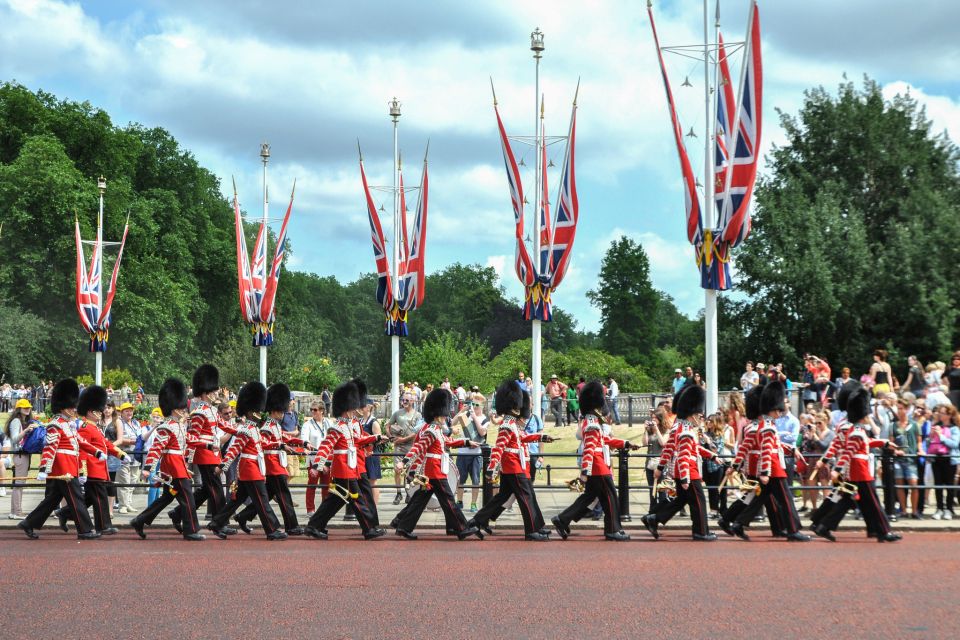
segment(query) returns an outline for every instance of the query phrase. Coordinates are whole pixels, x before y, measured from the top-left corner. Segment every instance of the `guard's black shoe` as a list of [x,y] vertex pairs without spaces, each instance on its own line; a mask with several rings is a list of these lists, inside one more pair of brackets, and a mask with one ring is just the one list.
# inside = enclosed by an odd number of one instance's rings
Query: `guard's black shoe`
[[641,521],[649,533],[653,536],[656,541],[661,537],[658,530],[658,523],[654,514],[648,514],[642,517],[641,516]]
[[718,521],[718,525],[724,533],[730,536],[734,536],[734,532],[730,522],[722,518]]
[[831,531],[822,525],[818,525],[813,527],[813,531],[816,536],[820,537],[832,542],[836,542],[836,538]]
[[286,534],[289,536],[299,536],[304,535],[304,527],[298,526],[293,528],[286,530]]
[[378,538],[384,536],[386,532],[384,529],[378,527],[368,531],[363,534],[365,540],[370,540]]
[[182,523],[181,519],[176,515],[174,511],[169,511],[168,515],[174,527],[178,533],[183,534],[183,530]]
[[418,536],[410,532],[397,528],[396,531],[396,535],[400,536],[409,540],[414,540],[418,539]]
[[186,534],[182,537],[188,541],[201,541],[205,540],[205,535],[198,533],[194,533],[190,534]]
[[525,535],[525,540],[534,541],[549,541],[549,536],[538,531],[538,532],[529,533]]
[[78,540],[88,540],[99,539],[102,535],[98,532],[94,531],[90,531],[85,533],[80,533],[76,536]]
[[252,529],[248,526],[248,521],[240,517],[235,517],[235,521],[236,521],[241,531],[248,535],[252,533]]
[[39,535],[30,527],[26,523],[26,521],[22,521],[18,523],[17,527],[21,529],[29,539],[38,539]]
[[891,532],[884,535],[881,535],[877,537],[878,542],[894,542],[898,541],[902,539],[902,535],[898,533]]
[[221,528],[217,527],[212,523],[208,523],[205,527],[209,530],[218,538],[222,540],[226,540],[228,536]]
[[309,537],[316,539],[324,540],[328,539],[328,534],[324,531],[322,531],[310,526],[306,526],[304,529],[304,534]]
[[54,514],[57,516],[60,529],[64,532],[69,532],[68,523],[68,518],[63,509],[57,509]]
[[798,532],[793,533],[789,533],[786,537],[788,541],[795,542],[806,542],[811,540],[811,536]]
[[746,541],[750,540],[749,536],[744,529],[743,525],[736,523],[731,525],[731,528],[733,531],[734,536]]
[[477,527],[468,527],[462,531],[457,534],[458,539],[462,541],[469,537],[473,536],[477,536],[481,540],[483,539],[482,534]]
[[606,540],[617,541],[629,541],[630,537],[625,531],[621,530],[614,533],[605,533],[604,536]]
[[692,537],[694,541],[703,541],[710,542],[718,540],[716,533],[708,533],[703,535],[694,533]]
[[112,535],[116,535],[119,531],[116,527],[110,527],[100,531],[100,534],[106,536]]
[[269,534],[265,537],[269,540],[284,540],[288,538],[288,532],[279,529]]
[[544,535],[549,536],[552,532],[553,531],[546,527],[542,527],[538,532]]
[[569,526],[565,525],[560,519],[559,516],[555,516],[550,520],[554,526],[556,530],[563,540],[566,540],[570,533]]
[[141,539],[146,539],[146,535],[144,531],[144,526],[143,522],[134,517],[129,523],[129,527],[130,525]]
[[237,534],[238,530],[230,526],[225,525],[221,529],[221,531],[225,534],[229,536]]
[[389,528],[391,528],[396,529],[399,525],[399,517],[394,517],[389,524]]
[[[482,525],[476,522],[472,517],[471,519],[467,521],[467,528],[474,527],[478,529],[484,533],[491,536],[495,535],[491,527],[487,524]],[[453,532],[454,534],[457,532]],[[483,539],[481,535],[481,539]]]

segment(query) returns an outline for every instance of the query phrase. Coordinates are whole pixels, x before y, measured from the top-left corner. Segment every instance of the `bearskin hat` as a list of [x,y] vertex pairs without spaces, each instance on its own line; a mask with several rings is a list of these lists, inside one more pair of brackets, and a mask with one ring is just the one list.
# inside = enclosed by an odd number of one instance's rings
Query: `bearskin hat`
[[275,383],[269,387],[267,391],[266,408],[266,412],[287,412],[291,398],[291,393],[288,385],[281,383]]
[[51,412],[58,413],[65,409],[76,408],[80,393],[78,384],[76,380],[68,378],[58,381],[51,392]]
[[531,409],[532,399],[530,394],[526,392],[522,392],[522,403],[520,412],[522,419],[529,419],[531,416]]
[[[846,400],[846,407],[847,419],[850,423],[855,424],[859,422],[871,413],[870,398],[870,393],[860,382],[855,382],[849,391]],[[851,384],[852,383],[848,383],[845,388]]]
[[440,388],[436,388],[429,393],[423,403],[422,410],[422,414],[424,421],[428,424],[439,417],[448,415],[450,403],[450,392],[445,389]]
[[857,380],[851,380],[843,385],[837,393],[836,398],[837,407],[841,411],[847,411],[848,399],[851,393],[851,392],[862,386]]
[[369,402],[367,386],[364,381],[360,378],[355,378],[351,381],[357,388],[361,406],[365,406]]
[[579,396],[579,401],[581,410],[584,415],[591,414],[601,414],[605,413],[605,400],[603,386],[599,380],[592,380],[584,385]]
[[500,385],[495,392],[494,401],[494,408],[499,415],[517,415],[521,410],[525,393],[514,380],[507,380]]
[[752,388],[744,394],[745,413],[745,417],[752,421],[757,420],[762,414],[760,410],[761,396],[766,383],[762,377],[761,382]]
[[680,419],[687,419],[696,414],[703,414],[705,411],[705,390],[699,384],[690,384],[683,386],[676,396],[672,408],[675,415]]
[[332,411],[333,417],[340,418],[347,412],[362,407],[358,387],[353,382],[347,382],[338,386],[334,391],[332,399]]
[[214,391],[220,388],[219,379],[219,371],[213,364],[202,364],[195,370],[192,380],[192,392],[195,398]]
[[108,399],[107,392],[103,387],[96,385],[92,385],[85,388],[79,397],[77,405],[77,411],[80,416],[84,416],[91,411],[103,412],[106,406]]
[[760,404],[760,408],[761,414],[765,415],[770,414],[775,411],[786,411],[786,392],[785,385],[779,381],[772,381],[765,386],[761,395]]
[[161,386],[158,393],[158,403],[164,416],[170,417],[175,409],[186,409],[188,406],[188,400],[186,387],[182,380],[175,378],[168,378]]
[[267,399],[267,389],[262,383],[255,381],[246,383],[241,389],[238,394],[236,408],[237,415],[241,417],[246,417],[252,413],[261,413],[264,411]]

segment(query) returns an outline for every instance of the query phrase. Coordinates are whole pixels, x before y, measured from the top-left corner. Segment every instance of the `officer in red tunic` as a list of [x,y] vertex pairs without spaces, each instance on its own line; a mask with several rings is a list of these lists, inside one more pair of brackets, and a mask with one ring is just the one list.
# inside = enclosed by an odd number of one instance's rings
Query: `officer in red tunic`
[[853,504],[854,499],[858,503],[869,535],[875,536],[879,542],[895,542],[902,538],[901,534],[892,532],[888,519],[877,495],[874,483],[874,462],[870,449],[884,447],[897,449],[890,441],[872,438],[866,430],[870,425],[870,392],[858,382],[847,398],[847,418],[852,426],[838,460],[837,466],[831,474],[835,482],[841,479],[856,485],[856,494],[834,503],[829,513],[822,520],[814,532],[824,538],[823,531],[834,531]]
[[371,444],[378,444],[385,439],[382,435],[357,435],[351,423],[362,406],[360,391],[353,381],[340,385],[334,392],[332,402],[332,412],[337,421],[330,429],[318,449],[312,464],[313,469],[330,468],[332,479],[331,490],[310,519],[304,530],[305,534],[317,539],[327,539],[326,526],[330,519],[346,504],[351,503],[366,540],[382,537],[386,531],[374,525],[375,519],[367,505],[359,502],[360,492],[358,481],[360,475],[358,449]]
[[[760,400],[766,378],[761,376],[760,383],[749,390],[744,396],[745,416],[751,422],[744,427],[743,435],[734,460],[727,473],[728,479],[735,470],[744,474],[748,480],[759,482],[758,478],[759,458],[760,451],[758,433],[760,416]],[[755,491],[745,491],[738,500],[734,501],[722,515],[717,524],[728,535],[733,536],[734,532],[731,525],[752,501],[759,499]],[[774,537],[782,537],[786,535],[785,526],[781,520],[782,515],[768,499],[764,504],[771,533]]]
[[706,515],[706,501],[702,484],[701,467],[703,458],[716,458],[715,453],[698,444],[698,432],[702,424],[705,401],[705,390],[697,384],[691,384],[681,388],[675,397],[672,407],[676,419],[671,439],[673,446],[669,448],[665,447],[654,475],[657,480],[661,477],[669,464],[673,463],[673,478],[676,485],[676,496],[675,500],[658,503],[652,512],[642,517],[641,521],[655,539],[659,538],[658,526],[667,522],[686,506],[690,507],[693,539],[699,541],[714,541],[718,537],[709,531]]
[[[267,495],[269,499],[276,501],[282,517],[286,533],[290,536],[304,535],[303,528],[299,525],[289,486],[289,474],[287,470],[287,455],[293,451],[293,447],[302,448],[308,446],[304,441],[294,437],[282,429],[281,421],[290,404],[291,394],[289,387],[281,382],[270,386],[267,391],[266,408],[268,416],[260,426],[260,443],[265,458]],[[257,509],[252,503],[237,515],[236,519],[242,530],[247,531],[247,522],[257,515]]]
[[420,430],[413,446],[405,457],[408,480],[412,481],[416,473],[422,472],[428,478],[429,486],[419,489],[411,499],[397,525],[396,534],[414,541],[417,537],[413,532],[420,517],[431,497],[435,494],[448,523],[452,524],[457,538],[462,540],[475,535],[482,539],[479,529],[468,525],[461,511],[456,505],[455,497],[450,487],[448,479],[450,460],[446,449],[452,447],[476,447],[480,445],[464,439],[452,439],[443,435],[443,429],[452,409],[457,407],[450,392],[442,387],[429,392],[423,404],[422,413],[426,426]]
[[72,379],[64,379],[57,383],[51,393],[51,411],[56,415],[46,426],[45,446],[41,455],[40,468],[37,477],[37,481],[46,481],[45,497],[29,515],[17,525],[30,538],[34,539],[39,537],[35,530],[41,528],[49,516],[64,499],[77,523],[78,539],[96,539],[101,535],[93,530],[93,524],[84,506],[82,490],[79,480],[79,459],[81,451],[105,460],[106,456],[78,435],[75,429],[79,391],[78,383]]
[[[112,455],[122,460],[127,454],[105,438],[99,427],[108,398],[106,390],[102,386],[92,385],[85,388],[79,398],[77,412],[82,418],[81,424],[77,431],[78,436],[93,446],[101,455],[92,455],[85,450],[81,450],[81,467],[86,466],[87,476],[80,479],[84,487],[85,507],[93,507],[95,529],[102,535],[115,535],[119,530],[112,525],[107,487],[109,480],[105,456]],[[65,506],[55,512],[59,520],[61,529],[67,531],[67,521],[75,517],[70,506]]]
[[[366,447],[360,447],[357,452],[357,464],[359,472],[358,482],[359,494],[358,502],[365,506],[372,516],[372,521],[374,528],[380,528],[378,510],[367,471],[366,462],[367,455]],[[366,384],[362,379],[356,378],[351,381],[356,385],[361,401],[361,408],[373,404],[368,395]],[[361,437],[366,435],[358,413],[351,422],[355,437]]]
[[610,448],[637,450],[639,446],[624,440],[604,435],[603,426],[606,405],[602,383],[595,380],[585,384],[580,393],[579,399],[582,415],[583,446],[581,458],[581,480],[585,486],[584,492],[563,512],[551,520],[563,540],[570,534],[570,523],[585,514],[592,503],[598,499],[604,514],[604,535],[607,540],[624,541],[631,539],[623,530],[620,519],[617,494],[611,470]]
[[180,379],[168,378],[158,392],[158,403],[166,420],[156,427],[153,444],[144,461],[143,478],[147,480],[154,465],[159,465],[158,473],[165,477],[159,481],[164,485],[163,493],[145,510],[130,521],[130,525],[142,540],[146,538],[144,530],[175,498],[181,507],[183,534],[184,539],[191,541],[201,541],[205,537],[200,533],[196,509],[194,504],[191,477],[186,460],[186,427],[184,423],[188,416],[188,401],[186,387]]
[[[241,389],[237,397],[236,412],[240,422],[230,446],[223,456],[221,468],[228,467],[239,457],[236,491],[206,527],[220,538],[226,539],[227,535],[224,530],[230,518],[248,499],[260,521],[269,540],[282,540],[287,538],[287,533],[280,529],[280,524],[270,505],[265,480],[266,466],[264,453],[261,444],[261,416],[267,403],[267,389],[260,382],[249,382]],[[250,534],[252,529],[242,524],[245,533]]]
[[[216,513],[222,509],[226,502],[223,485],[219,471],[220,459],[220,446],[217,429],[233,435],[236,429],[220,417],[217,407],[220,384],[218,368],[210,364],[202,364],[196,370],[192,379],[192,389],[193,397],[190,408],[189,425],[187,429],[187,463],[196,465],[201,477],[201,483],[194,491],[193,497],[197,510],[209,500],[208,512]],[[182,533],[181,510],[179,505],[168,514],[178,532]],[[229,535],[236,534],[235,528],[225,526],[220,530]]]
[[[847,402],[849,395],[861,383],[852,380],[841,387],[836,398],[838,409],[843,412],[838,421],[834,430],[835,435],[821,459],[816,462],[815,467],[818,471],[825,466],[835,469],[839,468],[837,464],[840,453],[844,450],[848,436],[852,427],[846,416]],[[811,529],[820,537],[833,541],[836,541],[829,529],[817,526],[839,501],[843,500],[846,494],[834,487],[828,495],[811,514]],[[850,508],[854,506],[851,501]]]
[[787,484],[786,466],[784,460],[784,449],[785,445],[781,443],[775,422],[786,410],[786,389],[781,381],[772,381],[765,386],[761,395],[760,406],[762,416],[757,434],[760,453],[758,472],[761,490],[758,499],[753,500],[730,525],[733,534],[744,540],[750,540],[744,529],[756,516],[764,502],[772,504],[785,528],[787,541],[800,542],[810,541],[810,537],[800,532],[800,522],[791,492]]
[[525,445],[529,442],[553,442],[553,437],[542,433],[526,434],[522,423],[529,415],[529,400],[524,404],[525,395],[515,380],[507,380],[497,389],[494,400],[495,410],[503,419],[500,425],[496,442],[491,451],[490,460],[486,473],[491,480],[500,472],[500,487],[498,493],[473,516],[467,525],[491,533],[489,522],[499,516],[510,497],[515,496],[524,524],[525,539],[535,541],[545,541],[549,539],[549,530],[545,529],[542,514],[538,505],[530,478],[531,461]]

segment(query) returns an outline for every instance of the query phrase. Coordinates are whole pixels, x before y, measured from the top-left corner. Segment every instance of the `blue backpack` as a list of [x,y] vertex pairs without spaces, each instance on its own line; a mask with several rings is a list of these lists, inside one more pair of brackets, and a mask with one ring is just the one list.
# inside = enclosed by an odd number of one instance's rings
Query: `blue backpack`
[[21,444],[21,450],[26,453],[35,454],[42,453],[45,444],[46,436],[46,427],[35,421],[30,424],[37,424],[36,428],[28,434]]

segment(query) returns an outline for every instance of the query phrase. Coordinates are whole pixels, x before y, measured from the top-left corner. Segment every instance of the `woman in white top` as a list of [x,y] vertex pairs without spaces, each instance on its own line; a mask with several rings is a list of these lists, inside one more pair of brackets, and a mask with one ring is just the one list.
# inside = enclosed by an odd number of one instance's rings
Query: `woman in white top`
[[[312,402],[311,407],[311,417],[303,422],[300,433],[300,438],[306,442],[311,449],[317,449],[325,437],[332,423],[325,415],[325,405],[321,402]],[[328,490],[329,474],[326,470],[315,470],[311,467],[308,472],[308,485],[314,485],[307,488],[305,497],[308,517],[315,512],[316,485],[321,485],[321,498],[326,498]]]
[[[4,431],[9,441],[9,448],[13,450],[19,450],[24,440],[36,427],[40,426],[33,416],[31,403],[25,399],[21,399],[16,402],[14,409],[7,421]],[[8,518],[12,520],[18,520],[25,517],[22,510],[23,481],[15,481],[13,486],[10,511]],[[14,473],[14,477],[26,477],[29,471],[31,454],[19,453],[12,456]]]

